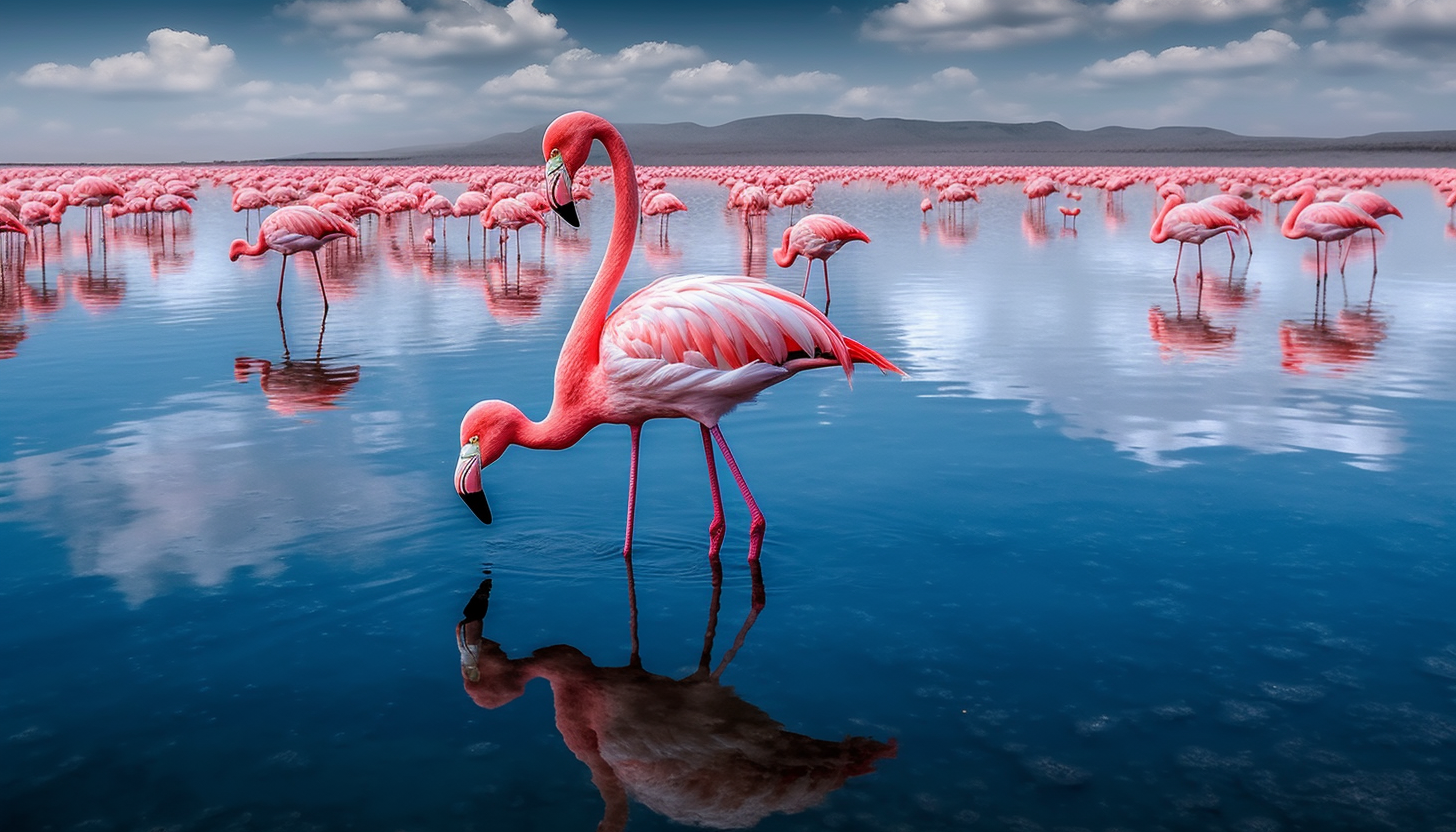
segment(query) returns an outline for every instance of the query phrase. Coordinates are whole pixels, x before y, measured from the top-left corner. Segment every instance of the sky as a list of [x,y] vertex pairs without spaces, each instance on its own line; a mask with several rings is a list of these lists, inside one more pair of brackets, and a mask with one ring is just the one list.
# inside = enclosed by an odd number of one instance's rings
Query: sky
[[586,108],[617,122],[722,124],[739,118],[780,113],[1008,122],[1057,121],[1071,128],[1209,126],[1247,135],[1356,136],[1385,131],[1456,129],[1456,0],[918,0],[822,3],[583,2],[572,0],[311,0],[199,3],[189,0],[56,0],[7,8],[0,37],[0,162],[203,162],[469,142],[546,123],[561,112]]

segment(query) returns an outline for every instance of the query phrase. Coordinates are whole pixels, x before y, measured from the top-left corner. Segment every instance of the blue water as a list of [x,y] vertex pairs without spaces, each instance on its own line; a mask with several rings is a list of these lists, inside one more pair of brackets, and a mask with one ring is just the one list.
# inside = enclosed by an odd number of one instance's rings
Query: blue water
[[[821,184],[815,208],[849,218],[874,240],[845,247],[831,262],[833,321],[910,372],[904,380],[860,368],[851,387],[833,370],[802,374],[728,416],[722,427],[768,519],[756,619],[743,505],[723,472],[729,527],[717,604],[706,550],[710,509],[697,426],[656,421],[645,426],[632,582],[621,557],[629,435],[604,427],[564,453],[512,449],[485,473],[497,522],[483,527],[451,492],[460,417],[479,398],[502,398],[541,418],[560,340],[601,256],[611,218],[608,188],[584,206],[581,231],[521,237],[522,264],[486,263],[456,221],[431,253],[398,226],[368,227],[362,249],[329,251],[327,318],[308,261],[289,264],[280,330],[276,255],[229,263],[226,244],[245,230],[224,189],[205,188],[195,214],[164,241],[125,229],[89,256],[77,221],[40,264],[6,261],[0,326],[14,345],[0,363],[0,720],[0,829],[592,829],[628,795],[628,829],[756,823],[762,829],[1456,829],[1456,437],[1456,247],[1447,212],[1427,185],[1393,182],[1381,189],[1407,216],[1385,220],[1376,279],[1366,244],[1317,307],[1310,245],[1282,239],[1272,216],[1252,228],[1253,257],[1208,244],[1202,295],[1191,250],[1174,285],[1174,247],[1147,241],[1156,196],[1139,185],[1112,209],[1090,190],[1073,234],[1050,207],[1043,225],[1014,185],[987,188],[961,221],[920,217],[916,188]],[[750,241],[716,184],[670,180],[691,210],[672,219],[669,246],[644,232],[623,292],[667,272],[757,273],[797,291],[804,272],[765,260],[789,216],[776,210]],[[808,297],[824,301],[817,269]]]

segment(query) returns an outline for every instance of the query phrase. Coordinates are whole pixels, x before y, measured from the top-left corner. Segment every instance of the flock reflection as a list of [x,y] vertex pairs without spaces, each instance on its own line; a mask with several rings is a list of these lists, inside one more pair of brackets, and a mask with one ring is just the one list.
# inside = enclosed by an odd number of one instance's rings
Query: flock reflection
[[638,648],[636,593],[628,560],[631,648],[626,666],[601,666],[580,650],[565,643],[542,647],[515,659],[484,633],[493,580],[487,576],[467,603],[456,632],[465,691],[480,707],[495,710],[518,700],[532,679],[544,679],[550,686],[557,728],[568,749],[587,767],[605,807],[598,829],[614,832],[626,828],[631,801],[677,823],[721,829],[749,828],[773,814],[795,814],[818,805],[850,779],[873,772],[878,761],[895,756],[897,744],[854,735],[828,741],[793,732],[720,680],[763,608],[764,592],[756,561],[753,565],[753,605],[731,644],[716,665],[712,664],[721,598],[722,568],[713,560],[712,592],[701,654],[696,670],[680,679],[644,669]]

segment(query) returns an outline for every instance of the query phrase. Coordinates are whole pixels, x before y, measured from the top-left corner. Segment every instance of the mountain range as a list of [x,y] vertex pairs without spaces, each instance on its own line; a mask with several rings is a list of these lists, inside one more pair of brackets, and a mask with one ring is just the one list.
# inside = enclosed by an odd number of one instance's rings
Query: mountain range
[[[1298,165],[1456,167],[1456,130],[1382,133],[1341,138],[1247,136],[1213,128],[1190,127],[1070,129],[1056,122],[1002,123],[979,121],[946,122],[885,118],[868,119],[803,114],[752,117],[710,127],[687,122],[618,125],[638,165],[776,164],[819,165],[897,164],[1026,165]],[[470,143],[407,147],[361,152],[317,152],[271,161],[356,162],[410,164],[532,164],[539,161],[544,124],[523,131],[502,133]],[[598,146],[593,163],[606,163]]]

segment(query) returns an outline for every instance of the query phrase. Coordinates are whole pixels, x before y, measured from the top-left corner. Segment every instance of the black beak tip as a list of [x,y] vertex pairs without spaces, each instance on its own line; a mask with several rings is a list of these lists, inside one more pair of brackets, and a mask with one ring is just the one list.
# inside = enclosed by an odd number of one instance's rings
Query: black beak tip
[[485,524],[492,524],[492,515],[485,494],[481,492],[461,492],[462,499],[479,520]]
[[579,219],[575,207],[574,202],[559,206],[552,206],[559,216],[570,225],[575,228],[580,226]]

